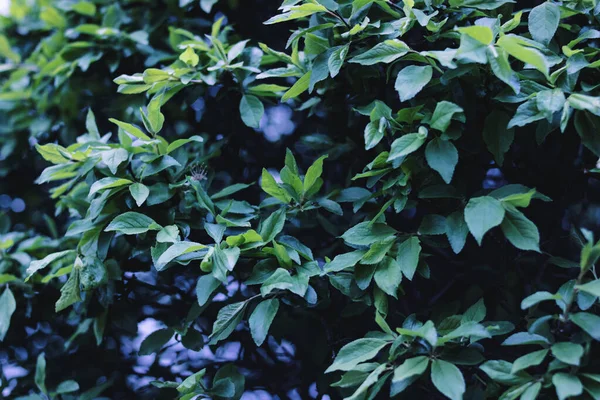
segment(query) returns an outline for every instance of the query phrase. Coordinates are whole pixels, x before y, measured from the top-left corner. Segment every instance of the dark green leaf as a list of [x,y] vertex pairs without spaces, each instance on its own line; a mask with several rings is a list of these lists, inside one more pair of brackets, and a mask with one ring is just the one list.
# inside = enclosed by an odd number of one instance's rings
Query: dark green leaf
[[249,325],[252,336],[257,346],[261,346],[267,336],[271,324],[279,308],[279,301],[276,299],[268,299],[259,303],[249,318]]

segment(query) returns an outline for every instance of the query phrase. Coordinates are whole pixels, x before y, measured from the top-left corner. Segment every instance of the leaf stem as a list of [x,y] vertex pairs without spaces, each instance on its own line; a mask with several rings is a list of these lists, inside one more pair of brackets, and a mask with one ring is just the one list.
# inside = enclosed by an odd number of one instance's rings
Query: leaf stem
[[[574,302],[575,297],[577,293],[575,288],[573,288],[573,294],[570,299],[566,306],[562,316],[565,322],[568,320],[570,311]],[[575,286],[576,286],[580,285],[582,280],[585,275],[586,271],[582,269],[579,274],[576,280]]]
[[329,10],[326,12],[338,19],[346,26],[348,30],[352,29],[352,28],[344,18],[338,11],[329,11]]
[[401,12],[404,12],[402,8],[394,3],[390,0],[388,0],[386,1],[389,6]]

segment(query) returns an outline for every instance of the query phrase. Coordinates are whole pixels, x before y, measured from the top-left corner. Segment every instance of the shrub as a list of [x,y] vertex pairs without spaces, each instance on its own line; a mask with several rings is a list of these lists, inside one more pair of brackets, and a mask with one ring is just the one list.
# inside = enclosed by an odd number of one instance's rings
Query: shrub
[[0,54],[7,59],[2,75],[4,173],[11,176],[28,167],[31,143],[48,164],[35,181],[49,192],[56,218],[24,220],[13,230],[8,216],[2,221],[0,327],[4,359],[25,372],[10,381],[5,393],[25,399],[52,398],[247,398],[261,389],[279,398],[430,398],[471,399],[600,398],[599,362],[593,356],[600,334],[597,300],[600,288],[594,265],[600,256],[597,216],[600,107],[597,52],[599,7],[593,0],[530,2],[471,0],[347,0],[285,0],[279,10],[251,3],[182,0],[149,3],[95,1],[15,2],[0,40]]

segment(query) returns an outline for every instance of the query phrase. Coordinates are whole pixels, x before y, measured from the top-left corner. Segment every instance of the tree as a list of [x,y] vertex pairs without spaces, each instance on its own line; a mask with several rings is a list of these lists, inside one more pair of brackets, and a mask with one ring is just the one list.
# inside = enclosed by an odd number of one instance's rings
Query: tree
[[237,399],[262,389],[273,396],[309,398],[483,398],[522,399],[600,396],[600,366],[593,356],[600,334],[597,233],[598,119],[597,7],[594,1],[526,2],[472,0],[424,1],[342,0],[285,1],[278,10],[269,2],[153,1],[149,3],[68,1],[14,2],[0,39],[3,120],[2,159],[7,191],[18,181],[37,174],[36,186],[26,188],[36,211],[30,215],[3,216],[0,269],[0,337],[8,362],[25,372],[4,372],[8,395],[19,398],[196,398]]

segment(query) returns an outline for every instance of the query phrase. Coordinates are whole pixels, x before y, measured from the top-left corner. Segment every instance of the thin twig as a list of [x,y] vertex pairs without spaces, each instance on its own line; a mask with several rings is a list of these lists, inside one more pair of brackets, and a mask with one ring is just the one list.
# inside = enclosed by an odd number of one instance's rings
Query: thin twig
[[399,11],[403,12],[403,9],[399,6],[393,3],[392,1],[388,0],[387,3],[389,6]]
[[326,11],[331,15],[340,20],[349,30],[353,28],[347,23],[348,22],[344,19],[345,18],[338,13],[340,12],[334,11],[328,11],[330,10]]

